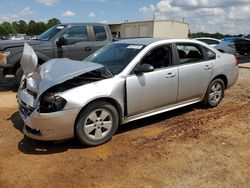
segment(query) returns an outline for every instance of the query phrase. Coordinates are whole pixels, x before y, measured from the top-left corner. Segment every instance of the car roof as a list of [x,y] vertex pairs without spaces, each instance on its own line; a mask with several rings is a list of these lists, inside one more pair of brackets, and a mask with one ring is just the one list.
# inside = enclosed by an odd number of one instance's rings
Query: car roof
[[117,41],[114,43],[131,44],[135,44],[148,46],[149,45],[157,43],[157,44],[166,43],[194,43],[202,45],[206,44],[198,40],[188,39],[174,39],[158,38],[135,38],[131,39],[126,39]]
[[122,39],[116,42],[117,43],[133,44],[144,45],[148,45],[155,42],[160,41],[163,39],[155,38],[134,38],[132,39]]
[[62,23],[57,25],[68,25],[72,26],[87,25],[91,25],[100,26],[104,26],[105,25],[106,27],[106,24],[101,23],[97,23],[93,22],[94,23],[88,22],[81,22],[77,23]]

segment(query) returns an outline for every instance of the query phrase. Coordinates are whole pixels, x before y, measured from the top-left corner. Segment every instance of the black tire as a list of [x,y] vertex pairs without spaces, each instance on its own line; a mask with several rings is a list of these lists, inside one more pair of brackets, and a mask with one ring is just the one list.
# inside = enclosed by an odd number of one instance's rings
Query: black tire
[[[87,108],[82,111],[76,124],[75,130],[76,136],[78,139],[83,145],[94,146],[100,145],[110,140],[115,133],[118,127],[119,121],[119,116],[117,111],[115,107],[109,103],[108,103],[104,101],[99,101],[101,102],[95,102],[90,104]],[[104,112],[104,116],[107,115],[107,117],[103,119],[101,117]],[[94,116],[98,119],[100,120],[95,120]],[[99,137],[101,132],[101,134],[104,134]],[[110,128],[106,127],[110,126]],[[106,125],[103,124],[105,123]]]
[[225,85],[222,79],[216,78],[218,79],[215,79],[210,83],[208,87],[204,98],[203,103],[204,104],[209,107],[215,107],[220,103],[224,96]]
[[16,83],[18,87],[20,85],[23,74],[23,71],[21,67],[19,67],[16,72],[15,75]]

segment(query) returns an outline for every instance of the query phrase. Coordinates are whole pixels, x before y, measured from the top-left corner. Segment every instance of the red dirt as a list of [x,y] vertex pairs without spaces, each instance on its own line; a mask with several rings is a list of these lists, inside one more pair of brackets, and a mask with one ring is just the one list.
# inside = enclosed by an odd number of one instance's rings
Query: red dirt
[[0,143],[1,147],[0,154],[0,187],[119,187],[246,187],[250,187],[250,85],[250,69],[241,69],[240,77],[236,85],[226,91],[225,97],[219,106],[215,108],[205,109],[198,105],[194,105],[124,125],[119,128],[118,132],[111,141],[101,146],[90,148],[83,147],[75,140],[60,142],[40,142],[25,138],[21,132],[23,125],[17,112],[16,95],[15,91],[10,91],[15,87],[11,78],[0,82]]

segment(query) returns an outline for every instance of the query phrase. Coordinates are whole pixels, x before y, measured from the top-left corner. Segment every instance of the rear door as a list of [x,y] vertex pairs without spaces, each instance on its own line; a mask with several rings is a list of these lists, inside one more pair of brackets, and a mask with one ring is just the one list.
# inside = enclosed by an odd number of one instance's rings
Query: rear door
[[75,60],[82,60],[86,57],[90,55],[93,51],[93,43],[90,38],[90,29],[86,26],[73,26],[69,28],[59,37],[66,39],[65,40],[65,44],[60,47],[57,48],[57,57],[64,58],[69,58]]
[[145,112],[163,107],[176,103],[177,98],[178,82],[178,66],[172,67],[172,49],[170,45],[164,45],[156,48],[148,52],[137,66],[144,64],[149,64],[154,67],[154,71],[150,72],[140,73],[142,74],[136,74],[132,72],[126,79],[127,103],[127,110],[128,116],[131,116]]
[[[197,44],[193,43],[177,43],[176,45],[179,56],[179,82],[178,95],[178,99],[177,103],[180,103],[186,101],[200,99],[203,95],[207,88],[212,75],[213,67],[213,62],[216,57],[214,52],[207,49],[209,52],[205,52],[204,48]],[[212,55],[208,58],[206,53],[210,53]]]
[[105,46],[110,43],[112,39],[111,38],[110,32],[109,28],[102,25],[94,25],[90,27],[91,31],[91,35],[92,33],[91,37],[93,41],[93,51],[94,51],[98,50],[104,46]]

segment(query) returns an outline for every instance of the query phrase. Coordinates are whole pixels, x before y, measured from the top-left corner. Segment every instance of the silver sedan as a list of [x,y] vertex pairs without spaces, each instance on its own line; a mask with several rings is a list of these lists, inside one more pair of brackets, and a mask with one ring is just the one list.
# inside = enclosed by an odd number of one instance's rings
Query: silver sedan
[[93,54],[81,62],[67,59],[53,59],[40,66],[37,65],[37,59],[31,47],[26,44],[21,64],[24,71],[24,76],[17,95],[20,114],[25,123],[23,133],[31,138],[39,140],[58,140],[76,137],[82,144],[94,146],[107,142],[116,132],[118,125],[175,109],[195,103],[200,102],[209,107],[217,107],[224,95],[224,91],[235,83],[238,77],[238,66],[237,60],[233,55],[221,53],[213,48],[201,42],[193,40],[173,39],[162,40],[151,38],[123,40],[108,45]]

